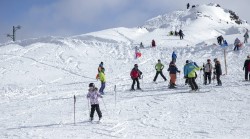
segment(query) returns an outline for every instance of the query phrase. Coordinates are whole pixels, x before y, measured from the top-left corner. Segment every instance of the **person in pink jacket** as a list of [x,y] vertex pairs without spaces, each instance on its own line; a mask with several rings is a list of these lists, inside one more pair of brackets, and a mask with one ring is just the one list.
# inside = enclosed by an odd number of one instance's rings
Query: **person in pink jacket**
[[87,91],[89,91],[87,95],[87,99],[89,99],[91,105],[90,120],[92,121],[93,119],[95,110],[96,110],[99,118],[99,122],[101,120],[102,116],[101,110],[100,110],[98,98],[100,98],[98,97],[102,98],[101,94],[98,92],[98,88],[95,87],[94,83],[90,83],[89,86],[89,90]]

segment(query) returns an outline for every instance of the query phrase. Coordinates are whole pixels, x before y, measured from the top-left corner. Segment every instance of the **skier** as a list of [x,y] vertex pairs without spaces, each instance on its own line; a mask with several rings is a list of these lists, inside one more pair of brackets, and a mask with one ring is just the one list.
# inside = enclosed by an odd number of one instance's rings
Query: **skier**
[[173,51],[172,56],[172,62],[176,63],[176,60],[177,56],[175,52],[176,51]]
[[[245,79],[246,81],[250,80],[250,55],[248,55],[246,61],[245,59],[243,70],[245,70]],[[248,80],[248,76],[249,74],[249,78]]]
[[181,40],[182,40],[184,35],[182,30],[180,28],[178,35],[179,33],[180,39]]
[[244,35],[244,43],[248,43],[249,34],[248,33],[248,29]]
[[151,47],[156,47],[156,44],[154,39],[153,38],[151,45],[153,46]]
[[195,81],[195,72],[196,70],[200,70],[202,68],[200,68],[196,66],[195,66],[193,62],[189,62],[189,60],[186,60],[186,63],[184,67],[184,78],[188,79],[188,82],[192,90],[190,91],[196,91],[198,90],[198,86]]
[[168,69],[170,77],[170,83],[169,88],[175,88],[176,84],[176,77],[177,79],[176,75],[177,71],[179,74],[180,72],[173,61],[169,63],[171,64],[170,65]]
[[141,54],[139,49],[136,45],[135,50],[135,56],[136,60],[137,58],[141,57]]
[[98,70],[98,72],[96,76],[97,81],[99,78],[99,72],[103,69],[105,72],[105,68],[103,67],[103,63],[102,61],[99,65]]
[[104,71],[104,69],[101,69],[100,73],[99,71],[99,77],[101,84],[101,88],[100,86],[99,93],[103,95],[104,95],[104,91],[106,83],[106,79]]
[[[194,62],[191,60],[186,60],[186,65],[189,63],[193,63],[198,69],[199,67],[196,62]],[[185,84],[186,86],[188,83],[188,79],[186,77]],[[197,73],[195,71],[195,78],[194,79],[198,78],[197,77]]]
[[167,80],[165,76],[163,75],[162,71],[164,67],[164,65],[162,64],[160,59],[159,59],[157,64],[155,66],[156,74],[153,81],[155,82],[159,74],[162,76],[165,81]]
[[140,48],[144,48],[144,46],[142,42],[140,44]]
[[221,46],[225,47],[229,45],[228,44],[226,40],[223,40],[223,45]]
[[89,99],[91,105],[90,120],[91,121],[93,121],[94,113],[96,109],[99,119],[99,121],[101,120],[102,116],[102,114],[100,110],[98,98],[100,98],[98,97],[102,98],[101,94],[97,92],[99,91],[96,91],[99,89],[95,87],[94,83],[90,83],[89,86],[89,90],[87,91],[89,91],[87,95],[87,99]]
[[234,44],[235,48],[234,46],[234,52],[237,48],[238,51],[241,44],[240,40],[237,38],[236,37]]
[[217,41],[219,45],[222,45],[222,43],[224,39],[221,34],[218,38],[217,36]]
[[130,73],[131,78],[133,81],[131,88],[131,92],[132,91],[136,90],[134,88],[135,82],[137,82],[137,89],[140,90],[141,90],[139,80],[140,77],[141,79],[142,72],[138,69],[138,65],[136,64],[135,63],[134,67]]
[[210,85],[211,83],[211,76],[213,67],[211,63],[211,60],[209,59],[207,59],[207,63],[204,67],[205,75],[205,85],[207,85],[207,78],[209,82]]
[[220,61],[216,58],[215,60],[214,58],[215,64],[215,71],[214,72],[216,76],[217,82],[217,86],[222,86],[222,81],[221,83],[220,77],[222,74],[221,66]]
[[189,9],[190,5],[191,4],[187,3],[187,9]]

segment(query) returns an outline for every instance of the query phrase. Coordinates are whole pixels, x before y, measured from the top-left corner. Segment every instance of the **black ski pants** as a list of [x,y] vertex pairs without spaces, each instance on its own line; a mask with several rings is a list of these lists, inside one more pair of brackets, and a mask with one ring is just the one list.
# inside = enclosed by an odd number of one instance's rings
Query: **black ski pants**
[[234,48],[234,52],[236,49],[239,50],[239,46],[237,44]]
[[[246,70],[245,71],[245,80],[246,80],[250,80],[250,71]],[[249,76],[249,79],[248,78]]]
[[165,81],[167,80],[165,76],[163,75],[162,71],[156,71],[156,74],[153,81],[156,81],[157,78],[159,74],[160,74]]
[[93,119],[95,110],[96,110],[99,118],[103,117],[102,116],[102,114],[100,110],[99,104],[94,104],[90,106],[92,107],[91,108],[90,117],[92,121]]
[[216,75],[217,83],[218,85],[222,85],[222,83],[220,79],[220,76],[222,76],[218,74]]
[[138,78],[132,78],[133,82],[131,88],[132,89],[134,89],[135,81],[137,84],[137,89],[140,89],[140,85],[139,80]]
[[198,88],[198,86],[196,82],[195,83],[195,78],[188,78],[188,82],[192,90],[197,90]]
[[207,83],[207,78],[209,80],[209,84],[211,84],[211,74],[213,73],[209,72],[205,72],[205,86]]

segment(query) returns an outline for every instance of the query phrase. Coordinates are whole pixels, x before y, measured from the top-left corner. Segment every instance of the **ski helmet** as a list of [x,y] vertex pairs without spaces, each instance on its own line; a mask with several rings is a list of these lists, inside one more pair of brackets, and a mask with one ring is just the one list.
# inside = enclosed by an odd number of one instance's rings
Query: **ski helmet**
[[189,60],[186,60],[186,63],[189,63]]
[[89,86],[90,87],[95,87],[94,83],[90,83]]
[[138,64],[135,64],[134,67],[138,67]]
[[212,60],[208,59],[207,58],[207,62],[210,62]]

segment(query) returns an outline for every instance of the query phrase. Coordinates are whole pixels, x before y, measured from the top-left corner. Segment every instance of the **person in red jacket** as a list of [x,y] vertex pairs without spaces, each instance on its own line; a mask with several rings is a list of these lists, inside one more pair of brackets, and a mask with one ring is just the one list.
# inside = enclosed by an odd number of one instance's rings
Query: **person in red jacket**
[[132,91],[136,90],[134,88],[135,82],[137,82],[137,89],[140,90],[141,90],[139,80],[140,77],[141,79],[142,72],[138,69],[138,65],[136,64],[135,63],[134,67],[130,73],[131,78],[133,81],[131,88],[131,92]]
[[152,47],[156,47],[156,44],[154,38],[152,41],[152,45],[151,43]]
[[250,81],[250,73],[249,75],[250,71],[250,55],[246,57],[248,58],[245,60],[243,70],[245,70],[245,80],[248,81],[248,76]]

